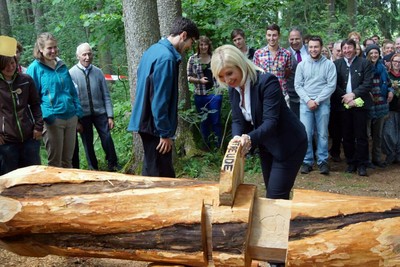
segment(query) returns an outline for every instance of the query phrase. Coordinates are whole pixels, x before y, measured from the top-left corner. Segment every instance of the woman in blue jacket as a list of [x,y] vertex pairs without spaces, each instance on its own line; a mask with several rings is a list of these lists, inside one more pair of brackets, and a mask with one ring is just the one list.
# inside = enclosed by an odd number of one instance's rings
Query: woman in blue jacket
[[58,58],[58,50],[56,37],[49,33],[43,33],[38,36],[33,52],[35,59],[28,68],[27,73],[33,78],[41,100],[41,107],[43,115],[44,125],[43,139],[48,153],[48,165],[59,167],[72,168],[72,158],[75,146],[76,134],[78,120],[82,115],[82,111],[77,93],[67,68],[63,61]]
[[307,147],[307,138],[304,126],[296,116],[287,106],[280,88],[279,80],[271,73],[265,73],[246,58],[242,52],[232,45],[225,45],[216,49],[212,57],[211,64],[212,71],[219,83],[228,87],[232,111],[232,135],[234,139],[239,139],[243,146],[242,151],[246,154],[252,146],[259,148],[261,165],[268,198],[277,199],[288,199],[297,174],[305,155]]

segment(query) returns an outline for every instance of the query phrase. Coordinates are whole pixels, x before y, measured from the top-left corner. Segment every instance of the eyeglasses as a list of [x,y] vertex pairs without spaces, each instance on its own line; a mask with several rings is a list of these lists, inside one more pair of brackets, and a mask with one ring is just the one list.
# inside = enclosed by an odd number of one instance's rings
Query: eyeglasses
[[400,64],[400,61],[397,61],[393,60],[392,63]]

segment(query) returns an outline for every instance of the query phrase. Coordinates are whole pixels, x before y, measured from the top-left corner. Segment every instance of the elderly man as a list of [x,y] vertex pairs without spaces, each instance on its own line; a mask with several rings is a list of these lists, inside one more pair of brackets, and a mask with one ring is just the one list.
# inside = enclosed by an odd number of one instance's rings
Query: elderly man
[[109,91],[102,70],[92,64],[93,58],[93,54],[91,46],[87,43],[83,43],[77,47],[76,55],[79,62],[70,69],[70,74],[77,88],[78,94],[83,111],[83,116],[80,121],[83,129],[80,135],[85,151],[89,169],[98,170],[98,162],[95,153],[93,143],[93,126],[95,127],[100,138],[103,149],[105,153],[109,171],[116,171],[120,169],[114,145],[110,131],[114,128],[113,109]]

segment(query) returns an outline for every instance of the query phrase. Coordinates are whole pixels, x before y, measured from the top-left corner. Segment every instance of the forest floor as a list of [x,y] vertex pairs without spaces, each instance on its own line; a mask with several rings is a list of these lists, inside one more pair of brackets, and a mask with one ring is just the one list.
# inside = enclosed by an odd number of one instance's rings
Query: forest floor
[[[370,196],[389,198],[400,198],[400,164],[395,164],[384,168],[368,169],[368,177],[361,177],[356,174],[348,174],[344,172],[346,165],[343,161],[338,163],[331,163],[331,171],[330,175],[323,175],[316,169],[308,174],[298,174],[294,189],[308,189],[349,195]],[[41,258],[25,257],[16,255],[0,248],[0,266],[33,267],[116,267],[146,267],[149,263],[139,262],[134,262],[126,260],[88,258],[71,258],[55,256],[48,256]],[[265,191],[261,174],[257,174],[251,175],[245,174],[245,182],[257,184],[260,196],[265,196]],[[214,176],[210,179],[216,179]]]

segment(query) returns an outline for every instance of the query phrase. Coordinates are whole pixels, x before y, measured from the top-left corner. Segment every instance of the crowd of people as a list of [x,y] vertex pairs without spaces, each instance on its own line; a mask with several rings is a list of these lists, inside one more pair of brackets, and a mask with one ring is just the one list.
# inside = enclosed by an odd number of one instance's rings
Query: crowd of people
[[[188,18],[178,18],[173,24],[169,35],[150,47],[143,55],[138,68],[136,95],[128,130],[139,133],[144,149],[143,176],[176,177],[172,162],[172,151],[178,120],[178,67],[186,51],[195,46],[197,52],[189,57],[187,68],[188,82],[194,85],[194,104],[201,118],[200,131],[205,144],[209,147],[222,145],[221,122],[222,88],[227,87],[232,113],[232,137],[243,144],[243,155],[258,148],[268,198],[288,198],[297,173],[307,174],[317,166],[321,174],[328,175],[330,171],[329,161],[341,161],[344,155],[347,165],[346,172],[367,176],[367,168],[383,167],[400,161],[399,105],[400,55],[400,38],[380,41],[378,36],[362,39],[358,32],[350,32],[346,39],[326,44],[319,36],[304,36],[299,28],[294,27],[289,30],[287,49],[280,45],[281,31],[279,25],[273,24],[266,26],[266,46],[258,49],[247,46],[245,31],[235,28],[231,33],[232,44],[222,46],[213,51],[212,42],[207,36],[201,36],[196,24]],[[99,168],[93,145],[93,127],[97,129],[110,171],[120,170],[118,159],[110,132],[114,128],[113,107],[103,72],[92,64],[93,56],[92,47],[87,43],[80,44],[76,50],[77,64],[69,69],[58,56],[57,40],[51,33],[41,33],[34,46],[34,60],[26,69],[18,64],[23,48],[14,38],[2,37],[2,42],[9,42],[12,52],[0,49],[0,81],[3,127],[0,135],[1,175],[19,167],[40,163],[39,146],[42,135],[48,156],[48,165],[68,168],[79,167],[77,136],[81,137],[89,169],[95,170]]]
[[0,144],[0,175],[7,173],[18,168],[41,164],[40,147],[42,137],[46,149],[49,166],[68,168],[79,168],[79,164],[77,140],[77,132],[80,132],[88,163],[89,169],[99,170],[93,147],[93,125],[97,130],[105,153],[109,171],[116,171],[120,169],[110,131],[114,127],[112,103],[103,72],[92,64],[93,56],[92,50],[89,44],[85,43],[78,46],[76,55],[79,62],[69,70],[65,64],[58,56],[58,46],[57,39],[50,33],[45,32],[38,35],[33,51],[34,61],[26,68],[19,64],[20,55],[24,49],[16,39],[6,36],[0,36],[0,113],[1,117]]
[[[377,35],[367,38],[361,43],[361,35],[357,32],[350,32],[346,38],[326,45],[319,36],[311,36],[303,37],[302,31],[297,27],[290,28],[288,39],[289,46],[286,50],[279,43],[281,34],[279,25],[271,24],[266,27],[266,46],[256,50],[247,46],[244,30],[238,29],[233,30],[231,36],[232,43],[263,72],[274,74],[278,78],[283,96],[288,106],[304,125],[307,134],[308,146],[300,170],[302,174],[307,174],[313,170],[316,164],[321,174],[328,175],[330,171],[329,161],[340,162],[344,156],[347,166],[345,172],[366,176],[368,168],[384,168],[390,164],[400,162],[399,151],[399,141],[397,123],[399,89],[398,85],[399,77],[400,37],[393,41],[386,39],[381,42]],[[246,115],[246,107],[241,112]],[[329,149],[329,137],[332,143]],[[250,120],[254,128],[254,121]]]

